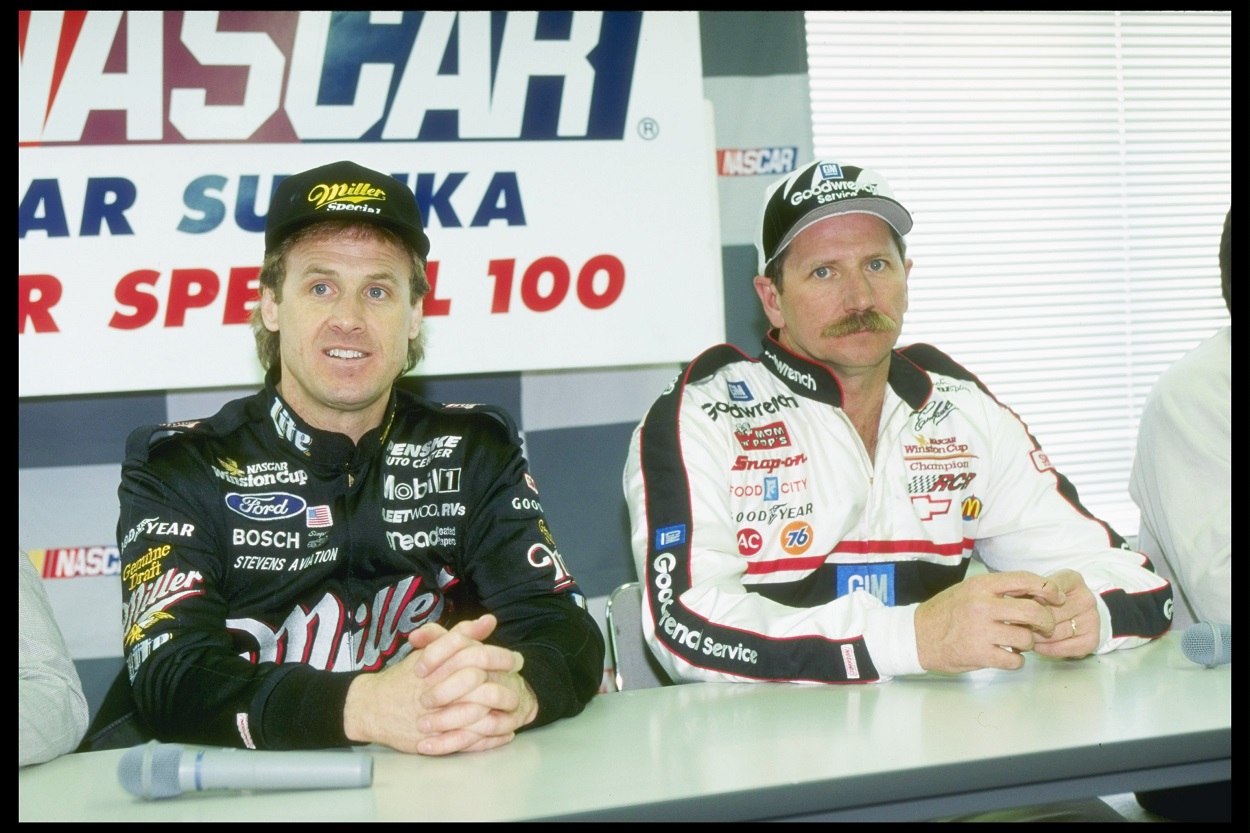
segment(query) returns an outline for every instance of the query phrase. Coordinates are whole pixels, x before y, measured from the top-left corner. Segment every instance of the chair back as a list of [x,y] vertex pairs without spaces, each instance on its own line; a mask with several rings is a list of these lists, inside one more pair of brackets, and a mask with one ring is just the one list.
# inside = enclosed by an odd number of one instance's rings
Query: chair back
[[642,612],[643,596],[640,582],[628,582],[617,587],[608,598],[605,616],[608,627],[609,652],[615,668],[614,679],[617,691],[655,687],[673,684],[671,680],[654,657],[645,641],[642,626]]

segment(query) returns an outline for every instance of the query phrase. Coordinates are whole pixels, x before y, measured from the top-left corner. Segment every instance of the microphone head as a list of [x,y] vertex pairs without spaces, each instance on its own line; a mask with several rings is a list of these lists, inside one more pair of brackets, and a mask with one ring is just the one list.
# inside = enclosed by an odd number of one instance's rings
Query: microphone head
[[1191,626],[1182,633],[1181,648],[1185,656],[1193,662],[1209,667],[1231,662],[1231,624],[1219,625],[1204,620]]
[[179,770],[183,748],[176,744],[160,744],[154,739],[145,744],[128,749],[118,762],[118,777],[122,787],[134,795],[148,800],[172,797],[181,794],[182,790],[179,779]]

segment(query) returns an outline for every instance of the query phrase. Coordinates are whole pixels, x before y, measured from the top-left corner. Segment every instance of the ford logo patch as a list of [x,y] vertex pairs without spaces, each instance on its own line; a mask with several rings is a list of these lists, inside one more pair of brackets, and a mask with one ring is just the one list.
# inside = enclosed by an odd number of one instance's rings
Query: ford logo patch
[[269,493],[249,494],[227,493],[225,500],[227,506],[233,511],[250,519],[262,521],[278,520],[302,515],[306,507],[306,501],[297,495],[283,492],[273,492]]

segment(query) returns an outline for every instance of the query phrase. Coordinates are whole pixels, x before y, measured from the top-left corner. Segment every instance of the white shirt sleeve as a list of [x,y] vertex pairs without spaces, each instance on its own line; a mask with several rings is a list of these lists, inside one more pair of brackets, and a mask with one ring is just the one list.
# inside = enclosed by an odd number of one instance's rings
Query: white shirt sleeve
[[1142,414],[1129,493],[1142,512],[1138,547],[1152,559],[1159,571],[1173,580],[1175,597],[1174,628],[1183,628],[1201,619],[1231,624],[1231,325],[1201,344],[1166,371],[1153,387]]
[[41,580],[28,556],[19,549],[19,767],[45,762],[75,750],[87,730],[89,711],[80,681]]

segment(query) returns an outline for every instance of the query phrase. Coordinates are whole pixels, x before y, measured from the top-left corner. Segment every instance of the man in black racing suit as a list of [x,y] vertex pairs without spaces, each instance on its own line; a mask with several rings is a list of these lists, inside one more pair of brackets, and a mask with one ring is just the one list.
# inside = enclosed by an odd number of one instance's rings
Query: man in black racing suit
[[[438,405],[393,385],[421,357],[420,310],[429,245],[413,195],[403,183],[352,163],[339,162],[289,177],[279,184],[267,222],[261,301],[253,318],[259,353],[268,372],[264,391],[230,403],[206,420],[139,428],[130,437],[119,491],[125,666],[82,749],[109,748],[148,738],[273,750],[376,742],[423,755],[487,749],[509,742],[517,731],[578,713],[599,688],[603,666],[603,638],[553,540],[510,417],[489,405]],[[326,219],[331,210],[349,212],[349,220]]]

